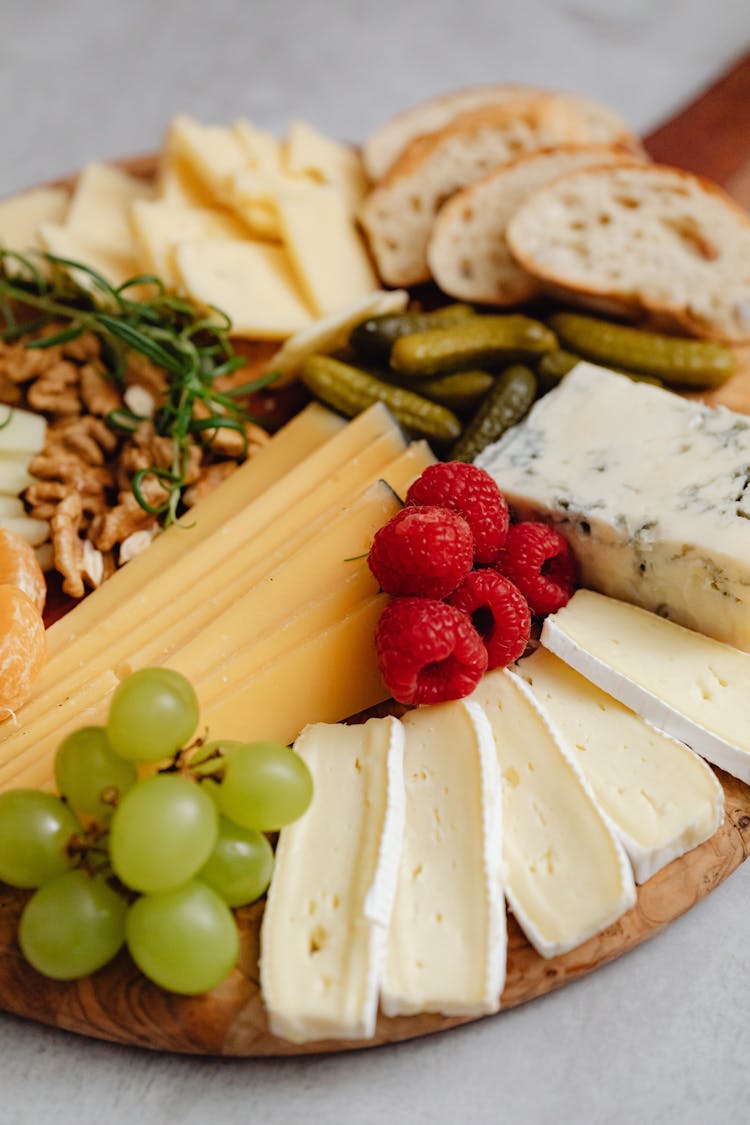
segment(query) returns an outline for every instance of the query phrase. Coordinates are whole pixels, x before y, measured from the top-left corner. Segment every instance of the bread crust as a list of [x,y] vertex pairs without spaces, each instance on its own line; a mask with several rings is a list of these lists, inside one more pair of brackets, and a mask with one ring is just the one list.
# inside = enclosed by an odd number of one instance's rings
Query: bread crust
[[[537,278],[544,292],[567,301],[630,318],[646,319],[652,325],[731,343],[750,343],[750,273],[746,273],[747,281],[741,282],[738,318],[745,323],[729,329],[718,314],[713,317],[700,312],[677,295],[657,300],[640,290],[637,281],[626,288],[587,276],[585,281],[562,273],[548,261],[543,263],[525,243],[524,224],[530,222],[534,209],[543,207],[562,187],[572,190],[585,178],[598,177],[614,179],[619,168],[605,165],[577,170],[566,175],[532,195],[508,224],[507,239],[513,255],[523,268]],[[668,165],[642,165],[638,174],[649,184],[658,186],[659,180],[683,185],[702,194],[709,200],[720,203],[736,227],[736,239],[747,240],[748,254],[746,261],[750,261],[750,215],[718,185],[704,178]],[[725,286],[718,266],[713,291],[720,301]]]

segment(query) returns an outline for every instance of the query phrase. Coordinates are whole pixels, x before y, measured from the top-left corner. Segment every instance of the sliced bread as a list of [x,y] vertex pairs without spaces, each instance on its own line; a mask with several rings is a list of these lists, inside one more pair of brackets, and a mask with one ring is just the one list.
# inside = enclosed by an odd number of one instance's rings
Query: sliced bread
[[527,154],[498,169],[452,196],[439,211],[432,229],[427,252],[428,263],[433,277],[444,292],[459,299],[503,306],[531,299],[540,292],[540,283],[522,268],[512,256],[505,237],[507,224],[528,196],[558,177],[581,167],[632,162],[635,158],[616,146],[596,145],[568,145]]
[[[550,96],[551,92],[533,86],[511,83],[477,85],[457,90],[428,99],[391,118],[371,134],[362,149],[366,173],[373,182],[381,179],[408,145],[418,137],[442,130],[461,114],[492,105],[508,105],[541,94]],[[574,108],[585,124],[585,132],[581,139],[588,143],[614,144],[640,152],[640,142],[620,116],[608,108],[591,99],[569,93],[555,93],[555,97]]]
[[430,280],[426,249],[434,219],[440,207],[453,193],[524,152],[580,140],[581,120],[554,97],[538,96],[508,107],[491,107],[463,115],[446,129],[414,141],[365,200],[360,215],[380,276],[390,285],[408,285]]
[[730,342],[750,341],[750,216],[713,183],[667,165],[601,166],[572,172],[534,193],[512,218],[507,229],[507,243],[522,267],[558,294],[587,303],[592,300],[627,313],[645,314],[658,324]]

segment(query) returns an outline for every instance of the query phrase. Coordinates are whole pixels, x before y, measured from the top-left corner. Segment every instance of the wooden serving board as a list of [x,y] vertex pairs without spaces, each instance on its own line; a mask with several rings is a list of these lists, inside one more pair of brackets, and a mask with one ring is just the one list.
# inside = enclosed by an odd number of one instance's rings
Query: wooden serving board
[[[0,885],[0,1009],[79,1034],[157,1050],[197,1054],[252,1057],[322,1053],[402,1041],[455,1027],[470,1020],[430,1014],[392,1019],[379,1015],[375,1037],[365,1042],[321,1041],[300,1047],[274,1037],[269,1031],[258,983],[259,934],[262,904],[238,911],[242,948],[237,968],[222,985],[203,997],[185,998],[166,993],[143,979],[125,951],[101,972],[80,982],[58,983],[40,976],[22,958],[16,939],[18,919],[29,894]],[[667,866],[639,888],[636,906],[614,924],[568,954],[546,960],[536,954],[510,916],[508,966],[501,1007],[508,1008],[541,996],[600,967],[660,932],[724,881],[750,854],[750,787],[717,770],[725,792],[726,814],[723,825],[710,840]],[[645,143],[654,159],[678,165],[717,179],[742,203],[750,208],[750,55],[682,113],[650,136]],[[701,397],[750,414],[750,349],[744,349],[736,376],[721,389]],[[126,170],[149,179],[154,175],[157,158],[149,155],[119,162]],[[70,187],[73,176],[58,182]]]

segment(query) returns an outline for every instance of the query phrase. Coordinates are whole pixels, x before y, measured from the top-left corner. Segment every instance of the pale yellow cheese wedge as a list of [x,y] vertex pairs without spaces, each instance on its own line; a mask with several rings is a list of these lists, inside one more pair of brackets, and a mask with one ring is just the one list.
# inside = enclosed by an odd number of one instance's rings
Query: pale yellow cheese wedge
[[[40,250],[45,248],[37,230],[42,222],[58,224],[63,222],[69,203],[69,193],[61,188],[41,188],[21,193],[5,200],[0,201],[0,247],[17,251]],[[6,268],[15,273],[16,268],[11,261],[6,261]]]
[[366,192],[368,184],[361,159],[354,148],[327,137],[303,120],[294,120],[290,126],[284,147],[285,165],[291,173],[307,173],[321,183],[332,185],[337,188],[348,212],[354,216]]
[[169,151],[184,162],[198,181],[208,189],[214,199],[222,200],[227,185],[233,175],[248,163],[248,154],[245,146],[232,127],[203,125],[187,115],[177,115],[170,124],[166,143]]
[[131,216],[142,271],[154,274],[162,279],[169,288],[177,288],[181,282],[175,260],[175,250],[178,243],[187,239],[216,238],[242,239],[248,236],[248,230],[231,212],[217,208],[189,207],[164,201],[138,200],[132,205]]
[[301,288],[317,316],[324,316],[350,305],[355,300],[366,296],[378,288],[377,278],[353,220],[342,205],[340,196],[336,189],[329,186],[318,186],[305,192],[281,196],[277,202],[283,241]]
[[200,304],[222,309],[232,320],[232,335],[268,339],[281,339],[291,335],[312,322],[313,315],[283,250],[272,244],[213,239],[196,239],[178,243],[176,250],[176,263],[182,284],[189,295]]
[[266,131],[259,129],[246,119],[240,119],[234,123],[233,130],[245,152],[248,165],[254,167],[278,169],[282,168],[282,144],[276,136]]

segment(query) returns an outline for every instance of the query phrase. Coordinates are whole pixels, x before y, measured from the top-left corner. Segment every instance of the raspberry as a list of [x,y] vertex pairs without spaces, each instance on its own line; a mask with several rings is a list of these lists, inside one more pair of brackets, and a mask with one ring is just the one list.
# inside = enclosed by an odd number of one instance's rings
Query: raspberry
[[575,589],[577,580],[577,565],[566,540],[558,530],[546,524],[538,522],[521,522],[510,527],[505,545],[495,565],[496,569],[511,580],[526,598],[533,614],[546,615],[555,612],[567,603]]
[[508,666],[520,657],[525,650],[530,634],[531,617],[527,601],[515,585],[507,578],[493,570],[487,569],[471,572],[458,589],[449,599],[449,604],[468,614],[482,639],[488,653],[488,669]]
[[441,599],[454,591],[472,567],[473,553],[473,538],[468,524],[463,518],[448,509],[431,506],[421,508],[405,507],[375,534],[368,558],[370,569],[384,591],[392,595],[420,596]]
[[476,687],[487,667],[487,652],[469,617],[461,611],[440,601],[415,597],[395,598],[383,612],[376,630],[376,647],[380,671],[385,685],[397,701],[406,704],[430,704],[465,697]]
[[475,550],[474,562],[485,566],[495,561],[505,541],[509,523],[508,505],[503,495],[493,479],[486,471],[473,465],[459,462],[448,462],[433,465],[427,468],[408,490],[406,499],[407,505],[438,505],[455,511],[467,521],[474,536]]

